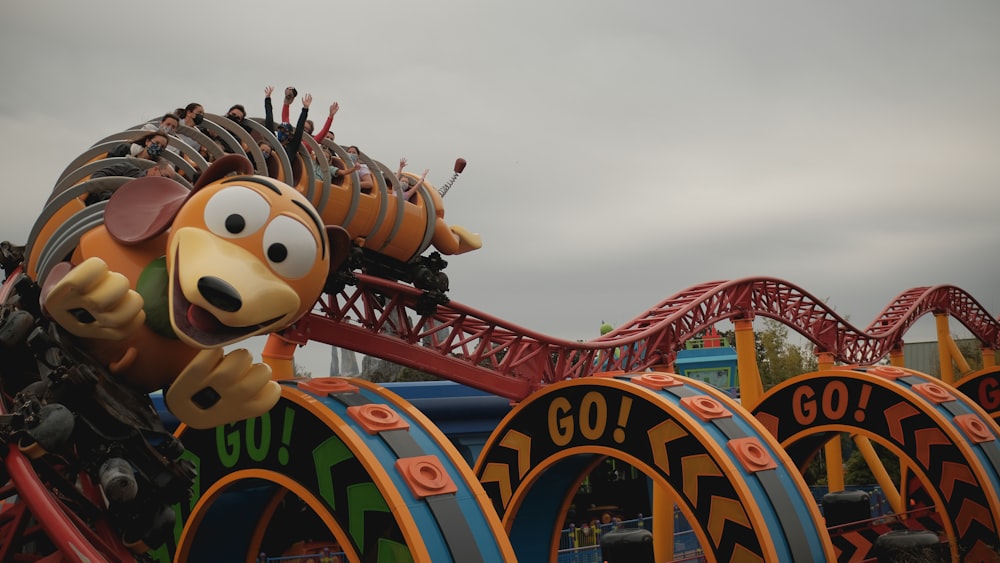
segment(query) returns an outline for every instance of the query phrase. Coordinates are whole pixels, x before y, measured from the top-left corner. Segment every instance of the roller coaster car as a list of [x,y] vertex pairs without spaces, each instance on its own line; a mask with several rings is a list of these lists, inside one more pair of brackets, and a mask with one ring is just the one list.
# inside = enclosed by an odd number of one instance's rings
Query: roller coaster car
[[[311,136],[305,135],[299,153],[291,160],[283,150],[277,150],[265,159],[257,144],[262,140],[278,148],[280,144],[261,118],[246,118],[241,125],[218,115],[206,114],[202,127],[208,133],[182,126],[179,132],[202,143],[201,151],[186,145],[182,137],[170,134],[170,146],[180,150],[176,153],[167,150],[164,154],[178,169],[178,181],[185,185],[198,178],[209,164],[207,159],[216,160],[224,156],[223,149],[249,157],[257,174],[270,177],[292,186],[309,200],[319,212],[325,224],[343,226],[355,246],[352,257],[330,281],[326,290],[334,292],[353,282],[352,270],[359,270],[385,278],[412,284],[423,291],[423,308],[432,310],[435,303],[447,303],[448,278],[442,271],[448,264],[440,255],[455,255],[478,249],[483,245],[480,236],[460,226],[448,224],[444,218],[445,211],[442,196],[466,166],[463,158],[456,161],[453,178],[440,192],[428,182],[411,174],[405,174],[417,188],[409,200],[403,200],[398,178],[388,167],[362,153],[359,157],[371,170],[375,185],[371,190],[362,190],[357,172],[339,176],[336,170],[347,170],[348,152],[333,141],[324,140],[321,147]],[[90,179],[90,175],[112,160],[103,161],[111,149],[144,133],[138,126],[130,130],[110,135],[90,148],[65,168],[53,196],[76,184],[89,184],[88,191],[106,190],[111,178]],[[424,257],[431,246],[437,251]],[[324,158],[324,150],[329,151],[331,158]]]
[[[304,147],[292,165],[293,173],[279,176],[297,178],[296,188],[314,204],[326,224],[342,225],[347,231],[356,247],[348,266],[373,275],[412,284],[424,292],[422,308],[431,311],[436,303],[447,303],[448,277],[442,272],[448,263],[440,256],[460,254],[481,248],[481,237],[460,226],[450,225],[444,219],[445,211],[441,193],[423,178],[409,173],[403,174],[415,188],[409,200],[403,197],[404,190],[394,173],[384,164],[359,153],[358,158],[370,168],[375,186],[369,191],[362,190],[357,172],[340,176],[335,171],[347,169],[348,155],[342,147],[330,141],[324,141],[323,145],[333,156],[329,159],[312,159]],[[348,276],[341,276],[329,290],[334,291],[351,282]],[[464,170],[465,160],[457,159],[452,181]],[[313,143],[312,153],[321,154],[319,146]],[[432,247],[437,250],[426,256],[422,254]]]

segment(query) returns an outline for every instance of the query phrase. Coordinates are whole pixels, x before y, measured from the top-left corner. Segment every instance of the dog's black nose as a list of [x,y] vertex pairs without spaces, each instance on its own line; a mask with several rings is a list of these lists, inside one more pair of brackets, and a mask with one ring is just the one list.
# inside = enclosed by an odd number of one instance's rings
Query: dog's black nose
[[235,312],[239,310],[243,304],[239,294],[235,288],[223,280],[215,277],[201,277],[198,282],[198,290],[210,304],[226,312]]

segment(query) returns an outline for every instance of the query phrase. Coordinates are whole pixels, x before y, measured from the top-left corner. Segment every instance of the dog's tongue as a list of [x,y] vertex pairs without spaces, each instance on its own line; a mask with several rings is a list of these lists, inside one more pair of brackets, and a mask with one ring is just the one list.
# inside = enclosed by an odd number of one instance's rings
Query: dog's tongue
[[193,304],[191,304],[187,312],[187,319],[192,326],[203,332],[210,333],[216,331],[221,324],[216,317],[203,308]]

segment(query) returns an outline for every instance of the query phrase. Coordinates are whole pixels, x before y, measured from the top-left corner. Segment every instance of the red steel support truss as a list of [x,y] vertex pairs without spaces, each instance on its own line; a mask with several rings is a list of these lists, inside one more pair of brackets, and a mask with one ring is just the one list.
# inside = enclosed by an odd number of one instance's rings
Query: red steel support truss
[[990,316],[977,301],[958,287],[944,286],[914,288],[901,293],[864,331],[858,330],[815,297],[788,282],[772,278],[746,278],[741,280],[708,282],[683,290],[612,332],[586,343],[559,339],[528,330],[454,302],[438,306],[435,314],[420,316],[415,311],[421,293],[414,288],[367,275],[357,275],[358,283],[339,293],[323,295],[312,313],[283,335],[300,343],[313,340],[360,352],[431,373],[517,401],[542,386],[565,379],[584,377],[600,371],[637,371],[652,366],[671,363],[684,342],[720,320],[765,316],[782,322],[814,343],[818,352],[829,352],[839,361],[851,364],[872,364],[902,344],[902,336],[917,319],[926,313],[945,312],[956,318],[988,348],[1000,348],[1000,322]]

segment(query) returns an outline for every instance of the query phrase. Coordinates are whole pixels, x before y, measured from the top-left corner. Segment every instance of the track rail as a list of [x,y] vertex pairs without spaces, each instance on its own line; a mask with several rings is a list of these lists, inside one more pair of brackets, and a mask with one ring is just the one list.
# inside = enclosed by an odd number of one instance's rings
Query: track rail
[[372,276],[357,274],[357,283],[338,293],[324,295],[312,313],[283,335],[300,344],[312,340],[342,347],[419,369],[518,401],[547,384],[591,375],[598,371],[635,370],[671,363],[684,342],[718,321],[766,317],[779,320],[815,344],[817,352],[831,353],[837,361],[849,364],[872,364],[902,346],[904,333],[924,314],[946,313],[960,321],[988,349],[1000,348],[1000,324],[969,293],[950,285],[912,288],[901,293],[863,330],[854,327],[813,295],[781,279],[762,277],[701,283],[674,294],[619,328],[599,338],[585,342],[568,341],[537,333],[453,301],[429,315],[416,314],[420,290]]

